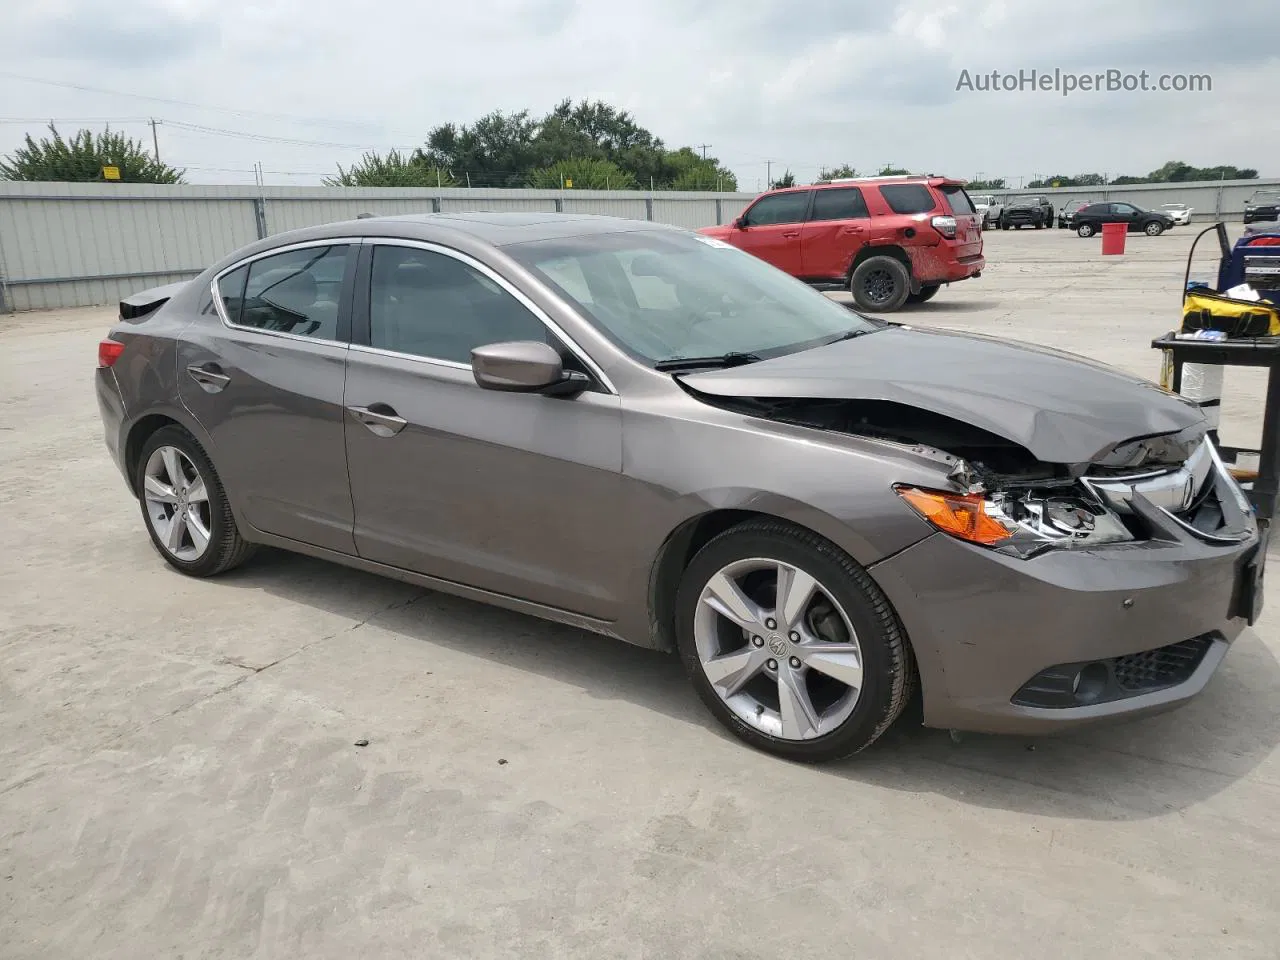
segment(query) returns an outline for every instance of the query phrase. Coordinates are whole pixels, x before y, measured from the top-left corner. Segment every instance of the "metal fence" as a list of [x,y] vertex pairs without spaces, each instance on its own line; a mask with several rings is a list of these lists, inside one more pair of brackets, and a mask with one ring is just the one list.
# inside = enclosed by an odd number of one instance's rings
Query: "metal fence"
[[535,211],[611,215],[694,228],[731,221],[755,195],[747,193],[643,193],[632,191],[190,186],[80,183],[0,183],[0,312],[108,304],[141,289],[189,278],[223,255],[258,238],[301,227],[354,218],[363,213],[378,215],[459,211]]
[[[749,193],[685,193],[628,191],[199,186],[86,183],[0,183],[0,312],[111,303],[138,290],[194,276],[219,257],[258,238],[301,227],[353,218],[364,212],[377,215],[457,211],[537,211],[613,215],[693,228],[730,221],[756,196]],[[1239,219],[1246,199],[1257,189],[1280,189],[1280,179],[992,192],[1002,195],[1037,194],[1048,196],[1057,210],[1068,200],[1122,200],[1150,208],[1177,201],[1193,206],[1195,220]]]

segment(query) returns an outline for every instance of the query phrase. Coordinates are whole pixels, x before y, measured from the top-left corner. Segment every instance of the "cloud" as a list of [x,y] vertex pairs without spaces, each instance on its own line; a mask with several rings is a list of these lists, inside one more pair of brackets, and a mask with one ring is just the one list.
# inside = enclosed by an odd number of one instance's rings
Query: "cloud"
[[[192,179],[250,182],[255,160],[273,172],[269,182],[317,182],[320,174],[369,150],[418,144],[437,123],[471,121],[493,109],[543,112],[563,98],[601,97],[617,104],[671,145],[704,143],[752,189],[768,169],[790,168],[803,180],[824,164],[847,162],[864,169],[886,162],[961,175],[1027,176],[1048,169],[1144,172],[1174,157],[1199,165],[1233,163],[1279,175],[1280,131],[1267,121],[1280,59],[1250,37],[1270,36],[1280,24],[1280,2],[1247,0],[1217,6],[1194,0],[1073,0],[1070,5],[1040,0],[814,0],[799,8],[782,0],[654,0],[627,8],[626,16],[572,0],[475,0],[464,5],[391,0],[361,9],[336,0],[158,0],[117,10],[81,0],[48,0],[14,10],[0,39],[0,94],[8,117],[156,117],[249,133],[257,140],[161,126],[161,152],[190,168]],[[1210,94],[1135,94],[971,93],[954,89],[960,71],[1054,69],[1084,72],[1110,68],[1212,74]],[[5,77],[6,72],[224,108],[216,110],[69,90]],[[0,154],[20,143],[23,127],[0,123]],[[278,143],[268,137],[352,144],[341,148]]]

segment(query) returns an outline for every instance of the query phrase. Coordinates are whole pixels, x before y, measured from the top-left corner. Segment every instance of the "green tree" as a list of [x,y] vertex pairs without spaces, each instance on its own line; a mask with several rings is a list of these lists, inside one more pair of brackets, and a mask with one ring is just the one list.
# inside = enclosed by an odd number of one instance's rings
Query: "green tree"
[[[664,150],[659,159],[658,173],[654,178],[654,185],[661,189],[696,191],[737,191],[736,176],[726,168],[720,166],[715,158],[702,156],[690,147],[683,147],[676,150]],[[642,187],[647,185],[641,180]]]
[[846,163],[832,168],[828,168],[824,167],[819,170],[818,180],[827,180],[853,178],[860,176],[854,167]]
[[501,187],[518,187],[523,185],[531,170],[539,165],[533,142],[539,127],[526,110],[508,115],[496,110],[470,125],[443,124],[430,131],[425,149],[416,150],[411,158],[428,166],[453,170],[458,179],[472,186]]
[[910,175],[911,171],[905,168],[899,168],[887,163],[879,169],[877,176],[885,177],[888,176],[903,176]]
[[622,170],[612,161],[587,158],[570,158],[533,171],[528,180],[528,187],[546,189],[558,189],[562,187],[577,189],[634,189],[636,185],[635,178],[628,172]]
[[431,166],[418,157],[418,152],[408,157],[393,149],[384,158],[375,152],[366,152],[358,162],[345,170],[339,163],[337,176],[324,178],[324,184],[330,186],[423,187],[448,187],[457,185],[456,181],[445,169]]
[[48,128],[51,135],[37,141],[29,134],[25,136],[24,145],[0,161],[0,180],[86,182],[103,180],[102,167],[113,166],[119,169],[121,182],[174,184],[183,182],[185,170],[173,168],[156,160],[142,144],[108,128],[98,135],[87,129],[81,129],[69,140],[63,138],[52,123]]
[[1110,183],[1121,184],[1179,182],[1249,179],[1257,179],[1258,171],[1252,168],[1240,168],[1229,165],[1224,165],[1202,168],[1193,167],[1181,161],[1169,161],[1145,176],[1120,176],[1113,179]]
[[796,178],[788,168],[782,176],[773,181],[772,188],[786,188],[796,186]]
[[967,182],[965,186],[966,190],[970,192],[981,192],[997,190],[1003,190],[1007,188],[1007,182],[1005,178],[995,178],[984,180],[975,180]]

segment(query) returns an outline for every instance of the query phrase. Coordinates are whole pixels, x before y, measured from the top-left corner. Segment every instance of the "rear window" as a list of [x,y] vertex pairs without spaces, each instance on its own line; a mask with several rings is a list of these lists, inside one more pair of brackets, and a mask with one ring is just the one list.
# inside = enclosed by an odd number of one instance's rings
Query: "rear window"
[[950,206],[953,213],[958,215],[971,214],[975,213],[975,209],[965,190],[959,186],[941,186],[941,190]]
[[936,205],[932,195],[927,187],[921,184],[894,184],[879,187],[881,195],[893,212],[900,214],[914,214],[925,213],[935,209]]

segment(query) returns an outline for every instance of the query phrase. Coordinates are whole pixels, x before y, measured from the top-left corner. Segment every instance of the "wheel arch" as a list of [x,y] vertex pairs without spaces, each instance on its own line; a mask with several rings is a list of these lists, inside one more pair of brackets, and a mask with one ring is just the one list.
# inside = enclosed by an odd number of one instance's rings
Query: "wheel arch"
[[907,270],[910,281],[914,285],[916,281],[911,260],[905,249],[898,244],[869,244],[861,248],[851,260],[845,273],[844,281],[847,286],[851,281],[853,273],[860,264],[873,257],[880,256],[890,256],[900,261]]
[[136,488],[136,478],[140,454],[149,438],[165,426],[176,425],[190,433],[204,449],[207,455],[212,459],[209,440],[200,427],[189,415],[169,407],[151,410],[130,423],[126,429],[122,444],[123,458],[129,488],[136,497],[139,492]]

